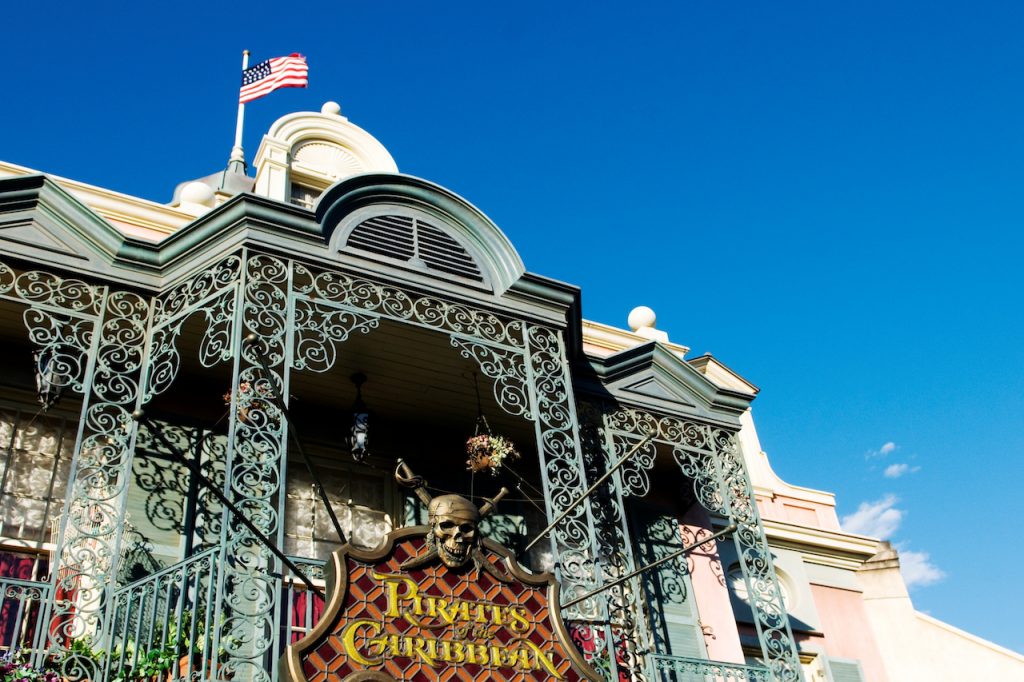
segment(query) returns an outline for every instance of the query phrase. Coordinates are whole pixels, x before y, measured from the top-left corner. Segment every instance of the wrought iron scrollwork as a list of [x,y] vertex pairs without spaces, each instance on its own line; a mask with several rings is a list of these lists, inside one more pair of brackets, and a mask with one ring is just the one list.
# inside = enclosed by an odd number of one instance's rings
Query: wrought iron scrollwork
[[651,655],[651,672],[657,679],[669,681],[678,680],[713,680],[717,682],[773,682],[771,674],[767,669],[753,666],[715,662],[671,656]]
[[97,287],[80,280],[66,279],[45,271],[30,271],[19,274],[6,264],[0,262],[0,295],[6,295],[30,304],[34,307],[78,313],[87,316],[97,316],[101,312],[105,287]]
[[431,328],[477,338],[494,343],[524,348],[523,322],[463,304],[449,302],[436,297],[409,292],[394,286],[376,283],[339,272],[317,270],[298,263],[295,267],[295,293],[310,299],[331,301],[393,319],[407,321]]
[[[604,665],[610,678],[612,655],[620,672],[618,678],[642,681],[646,679],[642,655],[648,641],[645,618],[639,617],[643,608],[638,581],[635,579],[605,591],[609,623],[598,639],[609,644],[609,649],[603,652]],[[626,574],[634,567],[633,546],[626,521],[623,500],[623,486],[619,480],[620,471],[595,490],[589,502],[594,519],[597,541],[597,555],[604,580],[610,582]],[[603,427],[601,408],[595,403],[583,402],[576,405],[580,423],[580,438],[588,483],[594,483],[624,452],[623,447],[633,445],[620,438],[613,447],[613,453],[608,452],[610,438]]]
[[103,618],[124,518],[124,497],[130,476],[131,444],[134,423],[130,415],[139,395],[139,375],[144,355],[149,306],[146,300],[134,293],[119,291],[107,294],[93,352],[91,390],[86,402],[83,431],[72,479],[72,491],[58,550],[55,577],[55,595],[74,595],[74,598],[55,599],[50,620],[49,649],[65,652],[61,671],[69,679],[100,679],[95,660],[70,651],[71,641],[94,638]]
[[[547,513],[553,518],[565,514],[564,518],[552,532],[552,544],[559,561],[559,573],[565,601],[591,590],[603,581],[594,551],[597,541],[593,518],[588,504],[574,504],[578,495],[586,488],[583,456],[579,448],[578,427],[565,354],[558,333],[545,327],[529,326],[527,330],[528,348],[528,385],[532,392]],[[574,607],[565,618],[579,620],[605,620],[604,599],[591,598]]]
[[[280,521],[276,502],[284,470],[286,423],[275,402],[262,397],[268,395],[286,395],[287,372],[290,364],[287,360],[288,293],[291,282],[291,263],[268,255],[254,254],[245,261],[242,295],[243,328],[259,337],[270,374],[264,372],[254,346],[244,347],[237,361],[235,376],[239,387],[246,385],[248,390],[233,390],[232,417],[233,445],[229,452],[226,472],[227,482],[240,509],[259,530],[270,536],[276,535]],[[263,666],[264,655],[273,647],[277,620],[278,596],[277,581],[265,568],[275,565],[275,558],[243,526],[228,519],[232,526],[222,532],[224,564],[222,571],[221,605],[226,615],[222,621],[219,637],[226,656],[219,675],[261,682],[270,682],[270,674]]]
[[738,527],[734,537],[761,641],[765,649],[766,662],[780,680],[799,680],[801,674],[781,590],[775,575],[771,552],[766,540],[750,482],[744,466],[735,434],[723,430],[708,427],[709,439],[714,443],[721,460],[721,486],[729,511],[729,516]]
[[766,663],[778,680],[800,680],[802,675],[794,641],[776,578],[769,549],[735,434],[728,430],[677,417],[659,416],[632,408],[621,407],[610,411],[604,417],[609,431],[636,436],[653,430],[656,434],[656,440],[671,445],[674,459],[686,477],[692,481],[696,498],[707,510],[733,521],[738,527],[734,537],[751,600],[757,629]]
[[502,348],[493,346],[457,336],[451,336],[451,344],[458,348],[463,356],[474,360],[478,365],[482,374],[494,380],[493,389],[495,398],[499,406],[510,414],[532,420],[533,416],[529,409],[529,398],[527,389],[525,364],[522,352],[514,349]]
[[57,386],[71,389],[80,393],[85,390],[84,386],[88,361],[88,351],[91,345],[95,321],[28,307],[24,312],[23,319],[28,330],[30,340],[39,347],[42,352],[38,354],[36,371],[40,374],[45,372]]
[[188,318],[199,311],[204,315],[205,327],[199,350],[199,359],[203,366],[211,367],[232,357],[231,343],[234,317],[234,287],[240,276],[241,258],[236,255],[224,259],[212,267],[179,284],[156,298],[154,304],[153,326],[151,335],[149,369],[146,376],[144,403],[166,390],[174,380],[180,367],[180,359],[177,341]]
[[336,344],[343,342],[353,333],[360,332],[364,334],[379,326],[379,318],[365,313],[342,309],[327,303],[298,299],[295,303],[294,322],[293,326],[295,350],[292,365],[294,369],[301,370],[305,369],[315,372],[325,372],[333,366],[337,355]]
[[203,270],[158,296],[154,304],[154,327],[160,327],[182,316],[186,316],[192,313],[196,307],[200,307],[209,296],[221,292],[240,278],[242,258],[236,254],[222,260],[211,267]]

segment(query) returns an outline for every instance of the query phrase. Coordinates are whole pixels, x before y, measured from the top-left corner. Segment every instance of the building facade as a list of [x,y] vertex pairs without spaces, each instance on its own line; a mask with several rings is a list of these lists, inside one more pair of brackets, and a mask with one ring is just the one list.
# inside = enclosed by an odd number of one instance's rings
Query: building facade
[[[483,500],[505,485],[511,492],[480,528],[535,572],[553,571],[562,590],[562,616],[584,658],[608,680],[905,680],[911,642],[892,648],[887,616],[870,599],[893,588],[891,551],[875,540],[841,532],[830,494],[790,486],[774,476],[760,448],[749,409],[758,389],[711,356],[689,359],[640,309],[626,331],[581,320],[578,289],[530,272],[501,230],[468,201],[433,183],[401,174],[386,148],[329,104],[321,112],[286,115],[270,128],[256,155],[252,177],[237,167],[181,184],[167,206],[0,163],[0,330],[6,367],[0,421],[4,449],[0,643],[36,667],[55,666],[66,679],[277,680],[283,649],[314,627],[322,611],[323,562],[343,544],[371,550],[392,530],[426,522],[426,509],[393,475],[399,460],[426,478],[431,491]],[[467,468],[466,439],[483,435],[512,441],[520,457],[475,472]],[[996,651],[996,670],[1020,670],[1020,656]]]

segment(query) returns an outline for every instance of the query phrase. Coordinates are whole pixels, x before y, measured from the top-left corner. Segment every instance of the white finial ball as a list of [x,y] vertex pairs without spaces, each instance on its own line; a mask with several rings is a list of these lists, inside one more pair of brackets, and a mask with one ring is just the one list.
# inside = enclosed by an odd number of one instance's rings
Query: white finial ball
[[654,311],[650,308],[646,306],[638,306],[629,313],[628,320],[628,324],[631,330],[636,331],[641,328],[647,327],[654,328],[656,321],[656,316]]
[[321,109],[321,113],[329,115],[341,115],[341,107],[337,102],[329,101],[324,103]]
[[187,184],[182,190],[180,196],[181,203],[185,203],[196,204],[206,206],[212,206],[214,201],[215,194],[213,189],[203,182],[198,181],[194,181]]

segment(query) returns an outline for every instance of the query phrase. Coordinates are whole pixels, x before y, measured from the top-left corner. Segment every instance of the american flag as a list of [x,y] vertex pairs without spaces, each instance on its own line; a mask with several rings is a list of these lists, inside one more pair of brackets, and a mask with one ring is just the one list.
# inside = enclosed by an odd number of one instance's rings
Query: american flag
[[272,58],[247,69],[243,70],[239,102],[245,103],[263,96],[278,88],[289,87],[308,87],[308,67],[304,57],[298,54],[292,54],[285,57]]

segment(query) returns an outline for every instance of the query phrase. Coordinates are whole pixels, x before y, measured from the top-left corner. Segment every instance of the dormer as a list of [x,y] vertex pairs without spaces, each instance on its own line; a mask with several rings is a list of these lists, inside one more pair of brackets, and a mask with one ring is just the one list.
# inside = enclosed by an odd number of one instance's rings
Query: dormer
[[397,165],[385,147],[371,135],[342,116],[338,103],[326,102],[320,112],[299,112],[282,117],[275,122],[263,139],[254,161],[256,172],[255,193],[270,198],[291,203],[312,210],[316,201],[327,187],[348,177],[370,172],[397,173]]

